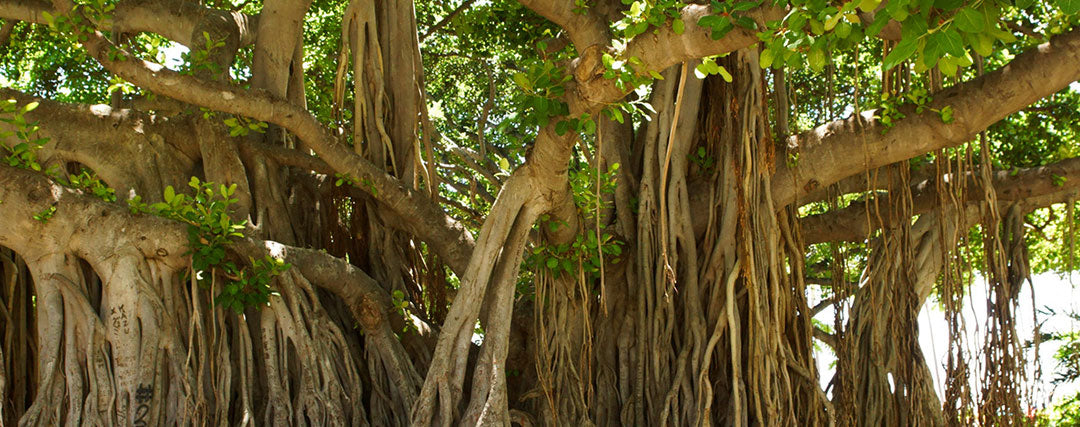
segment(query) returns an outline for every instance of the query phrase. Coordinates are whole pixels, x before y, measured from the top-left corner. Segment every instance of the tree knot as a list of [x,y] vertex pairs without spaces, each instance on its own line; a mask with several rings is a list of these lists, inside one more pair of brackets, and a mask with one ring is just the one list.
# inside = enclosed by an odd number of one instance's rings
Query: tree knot
[[583,50],[579,58],[575,59],[571,64],[572,73],[576,81],[580,83],[584,83],[602,76],[604,72],[603,61],[602,56],[605,50],[599,45],[591,45]]

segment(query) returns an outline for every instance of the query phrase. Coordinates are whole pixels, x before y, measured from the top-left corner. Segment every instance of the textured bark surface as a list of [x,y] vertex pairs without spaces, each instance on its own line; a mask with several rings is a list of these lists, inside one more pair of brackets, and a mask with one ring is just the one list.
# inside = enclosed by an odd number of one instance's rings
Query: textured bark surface
[[[414,3],[388,0],[343,2],[331,125],[308,108],[303,22],[312,1],[265,1],[258,16],[205,7],[201,2],[121,0],[112,19],[82,33],[84,50],[107,71],[161,97],[168,110],[129,100],[112,106],[67,104],[3,88],[0,97],[38,106],[25,115],[48,141],[36,154],[40,166],[74,174],[86,167],[116,192],[121,202],[108,202],[30,169],[0,164],[0,424],[237,425],[943,425],[967,422],[1004,423],[1018,420],[1019,346],[1014,315],[1019,289],[1029,274],[1021,215],[1049,204],[1074,200],[1080,190],[1080,162],[1073,159],[1037,168],[995,172],[989,159],[945,161],[912,171],[908,158],[956,149],[992,124],[1080,79],[1080,31],[1071,30],[1016,56],[1009,65],[938,92],[929,108],[952,107],[956,121],[911,111],[887,130],[869,113],[789,136],[789,102],[784,75],[761,70],[756,32],[739,27],[714,40],[698,20],[713,13],[709,6],[690,4],[678,10],[685,31],[665,27],[633,39],[623,51],[659,76],[645,100],[654,112],[636,128],[601,113],[633,92],[604,77],[603,55],[611,50],[610,18],[622,12],[616,2],[599,2],[590,13],[575,12],[570,1],[527,0],[520,3],[564,29],[578,56],[565,64],[567,117],[594,116],[598,130],[589,142],[550,123],[540,128],[520,164],[505,177],[485,169],[484,151],[454,150],[497,188],[475,234],[447,209],[435,150],[447,145],[432,128]],[[955,249],[976,223],[989,233],[983,248],[998,314],[986,327],[995,337],[983,363],[1008,365],[1001,375],[985,372],[976,413],[953,397],[968,393],[952,382],[946,396],[936,396],[917,338],[916,317],[934,290],[942,293],[954,322],[961,273]],[[166,187],[185,188],[191,177],[237,188],[231,216],[247,225],[226,247],[226,260],[246,265],[269,256],[292,266],[274,280],[268,305],[232,311],[215,304],[215,296],[238,278],[208,269],[206,287],[195,278],[187,225],[124,206],[136,194],[148,203],[166,202]],[[846,283],[841,265],[832,289],[838,319],[831,334],[811,322],[820,309],[808,306],[808,246],[827,242],[865,242],[866,255],[858,283]],[[193,48],[205,34],[225,43],[211,60],[225,71],[181,73],[147,61],[121,58],[106,29],[125,34],[151,32]],[[591,240],[599,271],[586,271],[592,251],[579,256],[563,274],[524,262],[530,251]],[[71,8],[70,2],[0,1],[0,18],[38,24]],[[617,186],[605,193],[597,176],[593,206],[579,206],[570,166],[612,173]],[[236,137],[201,108],[268,123],[268,132]],[[823,391],[814,353],[815,337],[838,355],[836,375]],[[801,201],[825,201],[858,193],[861,199],[817,215],[800,216]],[[247,88],[231,80],[228,68],[248,45],[253,56]],[[712,54],[731,77],[694,78],[693,67]],[[760,26],[787,13],[772,6],[747,12]],[[618,254],[603,252],[605,234],[621,244]],[[950,365],[950,379],[970,374],[963,365]]]

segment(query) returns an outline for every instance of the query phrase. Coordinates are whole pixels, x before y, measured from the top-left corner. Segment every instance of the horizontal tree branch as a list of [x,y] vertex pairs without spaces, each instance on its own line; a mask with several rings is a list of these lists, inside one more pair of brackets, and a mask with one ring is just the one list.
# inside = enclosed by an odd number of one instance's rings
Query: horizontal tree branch
[[464,226],[444,212],[435,201],[405,185],[369,161],[354,153],[350,147],[340,141],[307,110],[280,98],[276,98],[261,90],[247,90],[225,83],[205,80],[175,72],[158,64],[140,60],[129,52],[125,52],[126,60],[114,60],[109,53],[116,47],[99,33],[89,33],[83,44],[89,53],[111,72],[147,90],[188,103],[223,112],[240,115],[276,124],[288,130],[298,137],[335,171],[349,175],[362,184],[360,187],[401,217],[418,219],[409,223],[409,232],[426,242],[447,264],[452,270],[460,274],[464,271],[475,243],[472,236]]
[[[207,7],[198,2],[186,0],[124,0],[119,2],[114,10],[112,22],[96,23],[105,31],[119,30],[126,33],[143,32],[150,32],[158,34],[192,49],[202,48],[205,43],[202,35],[197,33],[197,29],[210,29],[224,33],[234,32],[238,37],[240,47],[254,43],[258,17],[237,12],[217,9]],[[69,11],[57,11],[50,2],[42,0],[5,0],[0,3],[0,16],[38,24],[45,24],[44,11],[56,16]]]
[[780,167],[772,179],[772,193],[777,206],[785,206],[820,188],[861,172],[904,160],[938,149],[964,143],[992,124],[1044,97],[1059,91],[1080,78],[1080,29],[1074,29],[1019,55],[1006,66],[970,81],[949,88],[936,94],[927,107],[939,110],[947,106],[953,109],[954,122],[946,125],[937,114],[928,110],[922,114],[915,114],[911,106],[900,109],[907,117],[895,122],[893,127],[887,129],[877,120],[858,117],[837,121],[789,138],[788,147],[798,147],[798,162],[794,168]]
[[[49,142],[38,152],[39,159],[46,161],[78,162],[91,169],[108,185],[115,188],[121,199],[126,199],[132,191],[148,201],[160,200],[160,194],[151,194],[140,187],[147,173],[157,177],[156,165],[167,165],[184,169],[185,165],[194,166],[200,156],[199,149],[191,135],[202,116],[155,117],[135,110],[113,109],[105,105],[68,104],[36,97],[14,90],[0,88],[0,100],[13,99],[21,106],[33,102],[40,103],[37,108],[25,115],[28,120],[37,122],[40,127],[39,136],[49,138]],[[335,171],[321,159],[279,146],[248,141],[238,145],[240,150],[276,160],[283,165],[293,166],[331,176]],[[386,217],[390,226],[410,233],[414,222],[393,212]],[[192,170],[179,170],[180,182],[166,183],[178,188],[185,187],[186,177],[198,171]],[[15,130],[6,124],[0,123],[0,130]],[[0,144],[13,145],[12,141],[0,140]],[[144,171],[143,165],[151,169]]]
[[[1047,166],[1023,169],[1016,171],[996,171],[993,175],[993,181],[999,203],[1010,204],[1019,203],[1032,209],[1066,201],[1080,192],[1080,158],[1072,158]],[[893,207],[883,200],[880,215],[872,213],[874,220],[868,222],[865,202],[854,202],[842,209],[821,214],[808,216],[800,219],[804,244],[812,244],[833,241],[864,241],[870,232],[883,225],[876,220],[880,217],[886,227],[910,219],[893,217]],[[914,182],[911,188],[913,206],[912,213],[918,215],[940,208],[935,178],[931,177],[926,180]],[[964,203],[981,202],[983,193],[983,187],[972,171],[965,175],[968,199]]]

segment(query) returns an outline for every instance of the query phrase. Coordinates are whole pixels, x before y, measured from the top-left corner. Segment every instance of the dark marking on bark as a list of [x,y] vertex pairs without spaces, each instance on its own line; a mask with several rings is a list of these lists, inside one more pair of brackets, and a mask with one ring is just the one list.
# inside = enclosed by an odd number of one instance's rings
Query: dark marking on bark
[[154,390],[151,385],[140,384],[136,389],[135,398],[138,405],[136,408],[135,413],[134,426],[147,426],[147,418],[150,411],[150,407],[149,405],[153,398]]
[[162,258],[167,257],[169,253],[166,249],[162,248],[158,248],[156,251],[157,256],[162,257]]
[[123,332],[127,335],[130,331],[129,325],[130,323],[124,305],[122,304],[118,307],[113,307],[110,313],[112,324],[115,329],[123,328]]

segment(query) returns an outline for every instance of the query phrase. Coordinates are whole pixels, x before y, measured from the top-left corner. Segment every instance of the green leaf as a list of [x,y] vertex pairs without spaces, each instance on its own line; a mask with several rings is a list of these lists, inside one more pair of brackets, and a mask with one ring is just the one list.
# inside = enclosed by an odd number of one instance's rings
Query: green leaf
[[837,13],[827,19],[824,24],[824,30],[828,31],[832,30],[837,24],[843,15],[842,13]]
[[548,269],[555,269],[559,264],[559,259],[555,257],[549,257],[546,261],[546,265]]
[[890,22],[891,16],[887,9],[882,11],[875,13],[875,18],[873,22],[868,26],[866,31],[866,35],[872,37],[877,36],[884,27],[886,25]]
[[916,51],[918,46],[914,39],[906,39],[893,48],[885,58],[884,57],[882,68],[886,70],[893,68],[911,56]]
[[663,76],[658,72],[654,70],[649,70],[649,74],[655,79],[660,80],[664,80]]
[[734,5],[730,12],[739,12],[748,10],[752,9],[760,4],[760,2],[752,1],[742,1],[744,2],[739,2]]
[[970,33],[980,33],[984,31],[986,26],[986,19],[982,12],[970,7],[965,7],[956,14],[953,21],[960,30]]
[[175,192],[174,188],[170,185],[164,189],[163,199],[164,198],[165,203],[169,203],[171,204],[175,197]]
[[808,64],[813,72],[821,72],[826,64],[826,60],[824,51],[820,47],[814,46],[807,54]]
[[710,38],[714,40],[718,40],[722,38],[733,28],[731,21],[727,20],[721,20],[720,24],[712,29],[710,34]]
[[770,67],[773,63],[774,59],[774,52],[770,49],[764,49],[761,53],[759,57],[759,64],[762,69],[766,69]]
[[842,22],[835,28],[834,32],[839,39],[846,39],[851,33],[852,27],[848,22]]
[[978,34],[972,38],[972,42],[971,45],[975,52],[984,57],[991,55],[993,52],[993,46],[995,39],[993,36],[986,34]]
[[934,0],[934,7],[945,10],[953,10],[963,5],[964,0]]
[[948,124],[952,123],[954,118],[953,113],[951,106],[944,106],[940,111],[940,115],[943,123]]
[[612,107],[611,112],[612,119],[621,124],[624,123],[624,118],[622,112],[617,108],[613,108]]
[[748,29],[753,30],[757,29],[757,24],[754,20],[749,17],[745,16],[740,16],[736,18],[734,23],[739,26]]
[[715,15],[707,15],[700,18],[697,24],[702,27],[709,28],[716,28],[724,22],[726,22],[726,20],[719,16]]
[[531,90],[531,85],[529,80],[526,74],[522,72],[518,72],[513,75],[514,81],[522,88],[527,90]]
[[561,262],[562,269],[568,273],[572,272],[573,270],[573,263],[568,259],[563,259]]
[[938,63],[938,67],[944,75],[951,77],[955,76],[958,69],[958,64],[955,58],[948,56],[942,58]]
[[915,39],[924,35],[928,32],[927,24],[925,18],[919,15],[912,15],[903,21],[901,31],[902,37],[905,41],[909,39]]
[[788,19],[788,28],[792,30],[801,30],[805,23],[807,19],[805,15],[796,11],[792,13]]
[[870,12],[877,8],[880,4],[882,0],[861,0],[859,4],[858,3],[858,8],[864,12]]
[[709,73],[705,63],[701,63],[696,65],[694,71],[695,76],[699,79],[704,79]]
[[[986,33],[990,34],[999,40],[1005,43],[1012,43],[1017,40],[1015,36],[1012,32],[1004,30],[992,25],[987,29]],[[1076,1],[1080,1],[1080,0],[1073,0]]]
[[734,80],[733,79],[732,75],[722,66],[718,66],[718,68],[717,72],[726,82],[730,83]]
[[685,22],[681,19],[674,19],[672,22],[672,28],[675,33],[681,35],[685,30]]
[[1080,0],[1057,0],[1058,6],[1063,13],[1070,15],[1080,12]]
[[566,134],[569,128],[569,121],[565,120],[561,120],[555,124],[555,131],[557,135],[562,136]]
[[39,106],[39,102],[35,101],[34,101],[25,105],[23,109],[23,113],[27,113],[32,111],[35,109]]
[[938,32],[935,40],[947,54],[957,57],[961,57],[965,56],[965,51],[962,38],[959,32],[951,28],[944,31]]
[[[503,157],[499,156],[497,156],[498,164],[501,170],[507,171],[510,169],[510,165],[507,159]],[[561,122],[559,123],[565,123],[565,121]]]
[[591,119],[586,119],[583,124],[583,130],[585,134],[590,135],[595,133],[596,127],[596,122]]

